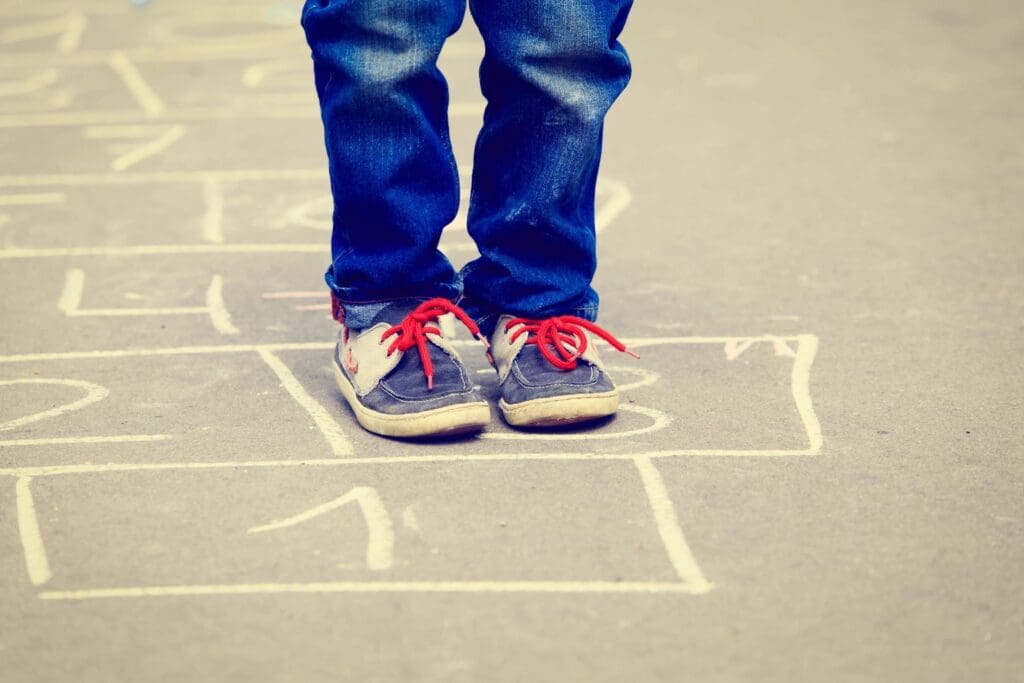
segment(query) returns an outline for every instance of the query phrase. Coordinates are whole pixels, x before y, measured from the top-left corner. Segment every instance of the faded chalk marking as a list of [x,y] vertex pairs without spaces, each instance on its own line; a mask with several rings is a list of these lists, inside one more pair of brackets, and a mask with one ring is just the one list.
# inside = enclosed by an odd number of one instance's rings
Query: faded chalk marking
[[273,222],[273,227],[280,229],[288,228],[293,226],[318,230],[331,230],[331,216],[334,205],[333,199],[329,192],[290,206],[284,213]]
[[413,505],[409,505],[402,510],[402,523],[405,528],[417,534],[421,534],[422,530]]
[[725,342],[724,349],[726,359],[730,361],[734,360],[751,347],[755,340],[748,338],[746,339],[730,339]]
[[230,314],[226,308],[223,297],[223,278],[219,275],[214,275],[205,295],[205,306],[150,308],[81,308],[84,289],[85,275],[81,269],[71,268],[66,271],[65,283],[57,304],[58,309],[69,317],[115,317],[138,316],[195,315],[208,315],[215,329],[223,335],[236,335],[240,332],[232,323]]
[[817,336],[807,334],[803,334],[798,336],[798,346],[791,373],[791,391],[808,438],[808,453],[813,454],[819,453],[823,444],[823,440],[820,423],[813,408],[813,404],[810,391],[810,370],[816,355],[819,343]]
[[328,411],[309,394],[284,362],[270,351],[261,349],[257,352],[261,358],[277,376],[283,386],[293,398],[310,416],[330,445],[335,455],[344,456],[352,455],[354,451],[351,443],[341,427]]
[[121,172],[148,158],[160,154],[185,135],[186,129],[182,124],[172,125],[131,125],[91,126],[84,129],[84,135],[90,139],[128,139],[151,138],[146,142],[123,150],[121,145],[110,146],[110,151],[117,153],[110,165],[112,170]]
[[136,435],[129,434],[125,435],[101,435],[70,437],[10,439],[0,440],[0,448],[11,447],[60,445],[69,445],[147,442],[161,441],[171,439],[172,435],[164,434],[142,434]]
[[16,79],[0,81],[0,97],[13,97],[22,96],[41,91],[57,83],[60,78],[60,73],[57,69],[47,68],[34,72],[30,75]]
[[49,193],[19,194],[4,195],[0,195],[0,206],[42,205],[47,204],[62,203],[66,201],[66,194],[57,192]]
[[653,458],[708,457],[777,457],[781,458],[813,456],[817,453],[804,449],[668,449],[639,453],[554,452],[534,453],[476,453],[457,455],[383,456],[320,459],[206,462],[118,463],[0,467],[0,475],[13,476],[41,476],[117,472],[238,469],[247,468],[327,467],[356,465],[380,465],[425,464],[471,462],[532,462],[537,461],[570,462],[613,461],[630,460],[638,456]]
[[610,194],[610,198],[600,204],[595,215],[595,226],[597,234],[603,232],[625,209],[632,202],[632,195],[628,186],[620,181],[602,178],[597,182],[597,191],[607,190]]
[[5,45],[52,36],[57,36],[56,51],[64,56],[76,51],[80,43],[82,34],[87,23],[83,13],[76,11],[70,11],[56,17],[42,19],[17,26],[7,28],[0,32],[0,43]]
[[232,324],[230,315],[226,308],[223,296],[223,278],[219,275],[214,275],[207,290],[205,300],[207,312],[215,329],[223,335],[238,335],[240,330]]
[[134,63],[126,53],[119,50],[111,53],[108,59],[108,63],[112,70],[117,74],[136,100],[146,116],[151,118],[158,117],[165,109],[164,104],[160,98],[142,75]]
[[502,593],[629,594],[700,594],[708,592],[677,582],[580,581],[366,581],[359,582],[220,584],[132,587],[61,591],[42,591],[37,595],[44,600],[78,600],[124,598],[262,594],[316,593],[458,593],[479,594]]
[[58,309],[66,315],[71,316],[75,315],[78,311],[81,303],[84,289],[84,271],[77,268],[71,268],[66,271],[65,276],[65,282],[61,293],[58,300]]
[[215,177],[209,176],[202,181],[203,197],[206,208],[202,221],[202,237],[204,241],[215,244],[223,244],[225,240],[223,232],[224,197],[220,182]]
[[307,343],[260,344],[226,344],[186,347],[174,347],[143,349],[126,349],[20,354],[8,356],[0,356],[0,363],[90,359],[185,355],[258,352],[262,350],[272,351],[311,350],[325,350],[334,348],[335,344],[330,342],[309,342]]
[[37,385],[46,385],[69,386],[84,390],[87,394],[80,399],[52,408],[0,423],[0,431],[9,431],[34,422],[56,417],[63,414],[81,409],[104,399],[109,395],[109,391],[103,386],[86,381],[66,379],[27,378],[26,379],[0,380],[0,386]]
[[659,534],[664,545],[669,559],[678,576],[694,593],[707,593],[714,587],[704,576],[680,528],[675,510],[659,471],[648,457],[637,456],[632,459],[639,473],[652,510]]
[[23,550],[28,575],[32,584],[37,586],[47,583],[52,577],[52,573],[41,534],[31,489],[31,477],[20,477],[16,484],[16,503],[19,534]]
[[783,357],[796,358],[796,352],[789,346],[785,340],[779,337],[771,335],[765,335],[766,338],[772,343],[774,352],[776,356]]
[[368,539],[365,560],[367,567],[374,570],[387,570],[393,565],[394,533],[392,522],[376,489],[372,487],[361,486],[353,488],[342,496],[291,517],[248,529],[248,533],[258,533],[291,527],[305,522],[354,502],[358,504],[368,528]]

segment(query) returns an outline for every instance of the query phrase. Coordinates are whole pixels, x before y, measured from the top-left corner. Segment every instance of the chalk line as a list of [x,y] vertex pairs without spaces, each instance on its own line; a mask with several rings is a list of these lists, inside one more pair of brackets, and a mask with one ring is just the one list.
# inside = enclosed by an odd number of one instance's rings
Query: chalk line
[[0,476],[51,476],[75,474],[93,474],[117,472],[175,471],[264,468],[289,468],[330,467],[356,465],[390,465],[413,464],[522,462],[550,461],[557,462],[582,462],[631,460],[638,456],[650,458],[709,457],[794,457],[815,456],[816,452],[794,449],[667,449],[642,452],[602,453],[593,452],[537,453],[492,453],[446,454],[408,456],[389,456],[247,461],[117,463],[0,467]]
[[165,109],[164,103],[144,78],[134,63],[124,50],[118,50],[110,53],[107,61],[112,70],[118,75],[126,87],[137,101],[145,115],[150,118],[159,116]]
[[0,386],[33,385],[50,385],[69,386],[85,390],[86,394],[83,398],[49,409],[41,411],[0,423],[0,431],[9,431],[38,421],[47,419],[84,408],[105,398],[109,395],[109,391],[103,386],[89,382],[69,379],[29,378],[24,379],[0,380]]
[[632,194],[627,184],[620,181],[603,178],[598,181],[597,186],[598,191],[608,188],[611,192],[611,198],[599,204],[595,217],[595,229],[597,233],[603,232],[625,209],[632,202]]
[[33,585],[42,585],[51,579],[52,575],[45,547],[42,540],[30,485],[31,477],[22,477],[17,480],[16,487],[16,500],[19,534],[23,550],[24,557],[29,578]]
[[57,192],[51,192],[48,193],[14,194],[4,195],[0,195],[0,206],[44,205],[45,204],[62,203],[66,201],[66,194]]
[[344,495],[293,516],[249,529],[247,533],[259,533],[292,527],[320,516],[354,502],[358,505],[367,526],[368,537],[365,561],[368,568],[374,570],[383,570],[391,568],[393,564],[394,534],[392,522],[377,490],[371,486],[354,487]]
[[0,448],[11,447],[57,445],[93,444],[108,443],[126,443],[164,441],[173,437],[167,434],[127,434],[125,435],[100,435],[69,437],[30,438],[0,440]]
[[[163,355],[187,355],[213,353],[246,353],[265,349],[269,351],[312,350],[330,350],[336,345],[332,342],[281,342],[283,343],[205,345],[199,346],[168,347],[35,353],[0,355],[0,364],[5,363],[106,358],[141,357]],[[637,337],[622,340],[631,348],[677,344],[720,344],[739,337]],[[456,346],[476,346],[480,342],[462,339],[450,342]],[[764,337],[752,337],[752,339],[767,341]],[[798,336],[782,338],[800,340]]]
[[680,579],[695,593],[707,593],[714,587],[704,576],[686,541],[678,522],[677,516],[661,475],[649,457],[637,456],[632,459],[639,473],[657,525],[658,531],[672,565]]
[[202,238],[207,242],[214,244],[223,244],[225,240],[223,230],[224,197],[220,182],[213,176],[204,178],[202,183],[203,191],[203,197],[206,208],[202,221]]
[[820,423],[814,410],[810,390],[810,370],[817,353],[819,341],[815,335],[807,334],[802,334],[797,337],[799,342],[791,373],[791,392],[803,425],[807,434],[809,444],[807,453],[814,454],[820,453],[823,443],[823,438]]
[[130,587],[58,591],[42,591],[37,595],[44,600],[87,600],[92,599],[264,594],[312,593],[467,593],[472,594],[515,593],[616,594],[700,594],[704,592],[677,582],[598,581],[367,581],[361,582],[215,584],[164,586]]
[[282,362],[271,350],[261,349],[257,351],[260,357],[277,376],[283,386],[292,397],[310,416],[330,445],[334,454],[341,456],[348,456],[354,453],[353,447],[341,426],[322,405],[309,394],[284,362]]
[[205,300],[206,308],[214,328],[223,335],[239,335],[239,330],[233,324],[229,313],[226,308],[223,296],[223,279],[221,275],[214,275],[207,290]]
[[75,315],[79,309],[83,295],[84,287],[84,271],[77,268],[69,268],[65,274],[65,282],[58,300],[58,310],[69,316]]

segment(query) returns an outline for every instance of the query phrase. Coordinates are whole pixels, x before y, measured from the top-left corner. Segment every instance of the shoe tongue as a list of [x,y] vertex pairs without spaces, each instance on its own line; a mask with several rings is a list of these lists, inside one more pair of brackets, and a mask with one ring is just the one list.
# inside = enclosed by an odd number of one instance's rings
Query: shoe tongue
[[390,325],[395,325],[399,323],[407,316],[427,299],[425,298],[417,299],[404,299],[391,302],[387,304],[375,314],[372,320],[372,324],[376,324],[384,322]]

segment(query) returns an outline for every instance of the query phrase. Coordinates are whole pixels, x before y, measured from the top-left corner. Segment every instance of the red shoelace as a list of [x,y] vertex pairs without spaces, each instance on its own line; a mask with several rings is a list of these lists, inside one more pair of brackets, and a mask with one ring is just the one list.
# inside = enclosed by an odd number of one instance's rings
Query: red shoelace
[[617,350],[639,359],[639,355],[626,348],[624,344],[595,323],[573,316],[558,316],[540,320],[521,318],[515,318],[505,324],[505,332],[516,326],[520,326],[511,336],[509,341],[513,342],[524,334],[529,335],[525,343],[537,345],[543,357],[555,367],[566,371],[574,369],[577,365],[577,359],[587,351],[588,343],[585,331],[589,331],[605,341]]
[[389,347],[387,353],[388,358],[396,351],[404,352],[415,346],[418,351],[427,381],[428,390],[433,390],[433,366],[427,345],[427,334],[441,334],[439,327],[428,324],[437,320],[442,315],[451,313],[476,337],[488,348],[489,344],[471,318],[460,308],[447,299],[435,298],[422,303],[405,317],[400,323],[389,328],[383,333],[380,340],[382,344],[389,336],[397,335]]

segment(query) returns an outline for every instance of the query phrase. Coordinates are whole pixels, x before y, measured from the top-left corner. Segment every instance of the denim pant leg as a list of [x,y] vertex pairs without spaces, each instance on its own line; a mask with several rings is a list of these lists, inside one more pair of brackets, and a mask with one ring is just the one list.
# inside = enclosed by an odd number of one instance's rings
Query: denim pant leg
[[633,0],[470,0],[469,6],[487,47],[480,71],[482,91],[487,100],[483,126],[475,148],[468,227],[482,255],[462,270],[466,309],[488,333],[501,312],[531,317],[571,314],[596,321],[598,297],[591,284],[596,268],[594,198],[606,112],[628,83],[632,70],[627,54],[617,39],[625,24]]
[[465,14],[466,0],[305,0],[301,20],[312,55],[315,81],[320,103],[334,204],[331,246],[332,262],[324,277],[351,328],[365,327],[384,301],[408,298],[441,296],[454,299],[461,294],[461,282],[447,258],[437,248],[442,229],[456,217],[459,199],[459,180],[448,129],[448,85],[435,64],[446,38],[458,29]]

